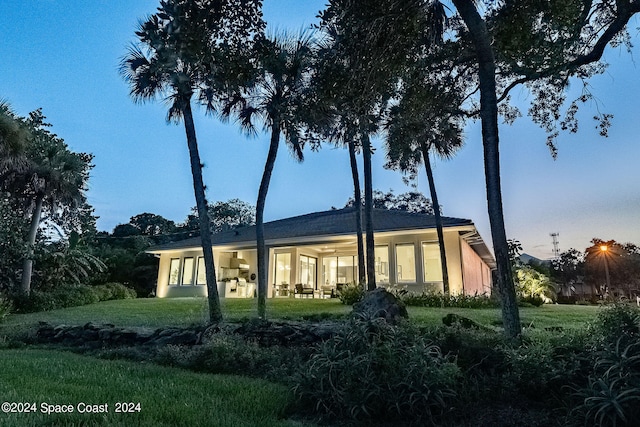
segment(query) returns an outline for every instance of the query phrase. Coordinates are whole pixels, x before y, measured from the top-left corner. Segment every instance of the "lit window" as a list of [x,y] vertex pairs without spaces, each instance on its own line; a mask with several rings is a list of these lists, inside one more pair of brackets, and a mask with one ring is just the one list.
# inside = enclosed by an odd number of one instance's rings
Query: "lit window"
[[291,253],[279,253],[275,255],[275,284],[279,285],[286,284],[290,284],[291,260]]
[[415,249],[413,244],[400,244],[396,246],[396,268],[397,280],[399,283],[416,282],[415,259]]
[[180,259],[178,258],[172,258],[170,262],[169,283],[167,284],[172,285],[177,285],[179,284],[180,264]]
[[206,272],[204,260],[204,257],[198,257],[197,269],[196,280],[196,284],[199,285],[206,285]]
[[337,257],[323,257],[323,280],[325,285],[330,285],[354,283],[357,281],[357,276],[358,268],[356,256],[341,256]]
[[183,274],[182,285],[193,285],[194,267],[194,257],[189,257],[184,259],[183,266]]
[[375,246],[375,275],[376,283],[383,284],[389,284],[389,263],[388,246]]
[[317,262],[316,258],[305,256],[300,256],[300,283],[312,286],[315,290],[316,274],[316,266]]
[[439,244],[436,242],[426,242],[422,244],[423,266],[424,282],[443,282],[442,268]]

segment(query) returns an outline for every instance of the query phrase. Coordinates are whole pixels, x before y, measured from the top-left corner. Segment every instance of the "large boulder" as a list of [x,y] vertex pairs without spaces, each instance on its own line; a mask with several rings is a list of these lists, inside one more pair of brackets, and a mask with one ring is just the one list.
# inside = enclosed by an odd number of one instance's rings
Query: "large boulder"
[[389,322],[394,323],[402,319],[408,318],[408,313],[405,304],[383,288],[378,288],[372,291],[366,292],[362,300],[353,306],[353,314],[362,316],[366,318],[383,318]]

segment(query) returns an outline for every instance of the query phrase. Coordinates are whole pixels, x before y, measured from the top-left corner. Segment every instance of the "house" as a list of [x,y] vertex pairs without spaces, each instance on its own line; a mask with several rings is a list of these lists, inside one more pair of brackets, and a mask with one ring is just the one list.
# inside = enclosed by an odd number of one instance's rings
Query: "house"
[[[332,296],[340,286],[358,281],[358,267],[355,208],[344,208],[308,214],[264,223],[266,244],[268,248],[268,297],[288,297],[303,285],[307,296]],[[401,211],[376,209],[373,214],[374,222],[376,284],[385,287],[398,287],[417,292],[425,290],[442,291],[443,287],[439,247],[435,225],[435,216]],[[495,268],[495,260],[471,220],[443,217],[444,235],[451,294],[491,292],[491,270]],[[212,236],[218,290],[221,297],[254,297],[257,271],[256,226],[251,226],[217,233]],[[200,238],[196,237],[153,247],[148,251],[160,258],[156,296],[161,297],[205,296],[207,292]]]

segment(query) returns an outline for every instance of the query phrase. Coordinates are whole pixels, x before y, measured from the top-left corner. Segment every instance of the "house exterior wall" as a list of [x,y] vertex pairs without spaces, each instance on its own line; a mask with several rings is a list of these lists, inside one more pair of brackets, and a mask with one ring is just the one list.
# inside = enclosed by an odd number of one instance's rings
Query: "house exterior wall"
[[[384,286],[405,288],[409,291],[420,292],[427,290],[442,292],[442,282],[424,282],[422,243],[438,243],[435,229],[419,232],[393,232],[379,233],[375,235],[376,246],[386,246],[388,251],[388,270],[389,284]],[[470,294],[490,291],[490,268],[460,236],[459,231],[445,229],[444,234],[450,290],[452,294],[466,293]],[[327,257],[344,256],[357,256],[356,243],[345,245],[345,240],[343,235],[341,240],[328,238],[321,243],[269,247],[267,297],[286,296],[275,286],[275,254],[290,254],[289,293],[293,292],[294,285],[300,282],[300,255],[317,258],[316,269],[316,284],[318,288],[322,283],[323,258]],[[157,297],[207,296],[206,285],[169,285],[171,259],[179,259],[181,272],[185,257],[193,257],[196,261],[203,251],[195,249],[190,249],[162,252],[160,256],[157,287]],[[233,257],[244,258],[250,265],[248,275],[257,274],[257,253],[256,249],[242,250],[235,250],[231,247],[214,248],[214,258],[218,280],[222,278],[223,269],[229,267],[229,259]],[[416,280],[411,282],[402,282],[398,280],[399,275],[396,259],[398,245],[408,245],[414,247],[415,275]],[[225,285],[218,282],[218,291],[221,297],[225,297]],[[322,249],[326,243],[329,247],[333,243],[337,249],[329,252]],[[255,281],[248,278],[249,283]]]
[[476,294],[491,293],[491,273],[489,268],[471,247],[467,242],[461,240],[461,249],[463,272],[464,293],[472,295],[478,293]]

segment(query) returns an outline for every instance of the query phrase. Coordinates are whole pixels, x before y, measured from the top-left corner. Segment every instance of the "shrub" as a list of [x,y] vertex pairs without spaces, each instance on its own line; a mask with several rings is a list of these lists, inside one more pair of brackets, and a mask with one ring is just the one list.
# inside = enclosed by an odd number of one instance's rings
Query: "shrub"
[[127,299],[136,297],[135,292],[119,283],[109,283],[99,286],[75,285],[65,285],[59,286],[49,291],[32,290],[29,295],[21,294],[13,294],[12,298],[16,311],[22,313],[45,311],[76,306],[91,304],[106,300],[117,299]]
[[206,344],[199,346],[189,347],[170,345],[159,349],[154,359],[157,363],[184,368],[196,371],[219,374],[230,374],[265,378],[270,380],[279,382],[286,381],[297,367],[304,363],[304,358],[308,356],[308,350],[298,348],[272,347],[262,347],[252,341],[246,341],[242,336],[220,332],[212,336]]
[[421,334],[409,325],[393,326],[380,319],[365,320],[354,319],[332,338],[318,345],[308,362],[300,366],[293,378],[294,392],[300,404],[307,408],[313,408],[319,415],[361,421],[367,420],[372,421],[389,420],[433,423],[448,411],[455,396],[454,385],[460,375],[458,367],[434,345],[424,339]]
[[640,309],[629,305],[618,303],[603,308],[593,322],[588,327],[589,341],[584,357],[590,364],[590,370],[578,381],[573,381],[573,389],[577,391],[573,396],[576,400],[570,413],[570,420],[577,425],[592,425],[605,426],[628,425],[640,418],[640,347]]
[[13,308],[13,305],[10,300],[6,298],[2,295],[0,293],[0,323],[10,314]]
[[114,299],[114,297],[113,293],[111,289],[105,285],[95,285],[97,286],[92,286],[92,288],[98,297],[99,301],[106,301]]
[[527,295],[529,296],[524,296],[520,298],[519,298],[518,302],[520,306],[525,307],[529,306],[538,307],[542,306],[545,302],[543,298],[541,296],[533,295]]
[[36,290],[32,290],[29,295],[21,293],[10,295],[17,313],[26,313],[52,310],[56,308],[56,301],[50,296],[48,292],[44,292]]
[[594,374],[589,377],[588,386],[578,390],[577,395],[581,402],[575,407],[572,414],[586,425],[603,426],[630,425],[640,419],[640,368],[640,341],[637,337],[626,345],[622,345],[626,341],[623,336],[619,338],[615,346],[608,345],[604,350],[599,353],[594,365]]
[[630,342],[637,340],[640,336],[640,309],[627,304],[617,303],[603,308],[598,315],[594,322],[589,325],[589,329],[595,341],[594,345],[607,345],[611,346],[616,345],[619,339],[623,339],[622,345],[625,346]]
[[55,308],[62,308],[78,306],[96,303],[100,301],[97,294],[93,289],[94,288],[84,285],[64,285],[54,289],[54,290],[48,293],[54,301]]
[[364,296],[365,292],[363,286],[358,284],[350,284],[343,287],[338,292],[338,296],[341,302],[346,305],[352,305],[360,301]]
[[106,287],[111,291],[112,295],[112,299],[116,300],[123,299],[135,299],[137,296],[135,290],[131,289],[120,283],[116,282],[111,282],[104,285]]
[[425,307],[435,307],[476,308],[495,308],[499,307],[498,301],[493,299],[485,293],[481,294],[467,295],[462,294],[454,295],[445,295],[439,292],[427,291],[418,294],[401,290],[391,290],[395,295],[408,306]]

